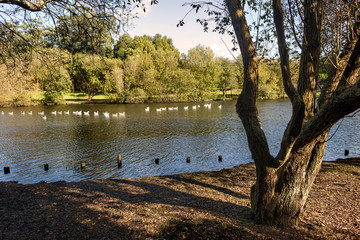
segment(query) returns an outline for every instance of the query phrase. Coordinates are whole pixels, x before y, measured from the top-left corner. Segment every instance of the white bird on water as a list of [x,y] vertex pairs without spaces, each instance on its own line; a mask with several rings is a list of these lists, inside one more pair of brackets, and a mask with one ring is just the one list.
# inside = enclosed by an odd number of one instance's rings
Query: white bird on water
[[89,116],[90,115],[90,111],[84,112],[86,111],[83,112],[85,116]]
[[117,119],[118,115],[117,113],[113,114],[112,113],[112,117],[116,117]]
[[81,116],[82,115],[82,111],[81,110],[79,111],[73,111],[74,116],[75,115],[77,115]]
[[150,111],[150,107],[146,107],[145,110],[145,112],[149,112]]
[[69,115],[69,109],[68,111],[64,111],[65,116],[66,115]]
[[99,116],[99,112],[97,111],[98,112],[94,112],[94,116]]
[[4,115],[5,114],[4,111],[1,111],[1,115]]
[[44,115],[44,111],[42,112],[38,112],[39,115]]
[[42,118],[44,120],[48,119],[47,118],[46,115],[43,115]]
[[27,113],[30,115],[32,115],[32,111],[31,111]]
[[23,111],[21,111],[21,115],[25,115],[25,112]]
[[210,109],[211,108],[211,104],[205,104],[204,107]]
[[51,113],[52,115],[56,115],[58,113],[56,111],[52,111]]
[[10,112],[7,114],[12,115],[13,115],[13,112]]
[[119,113],[119,117],[125,117],[125,112],[119,112],[118,115]]
[[57,114],[62,115],[62,111],[57,111]]
[[188,106],[186,106],[185,105],[184,110],[188,110]]
[[104,112],[103,115],[107,118],[109,118],[109,113],[108,112]]

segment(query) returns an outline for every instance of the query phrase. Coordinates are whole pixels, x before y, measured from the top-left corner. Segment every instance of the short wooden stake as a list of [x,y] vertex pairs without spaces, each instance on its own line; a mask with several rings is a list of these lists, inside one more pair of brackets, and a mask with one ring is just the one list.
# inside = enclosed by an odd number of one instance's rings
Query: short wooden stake
[[349,155],[349,150],[347,149],[345,149],[344,155],[347,156]]
[[9,174],[10,172],[10,167],[4,167],[4,174]]
[[222,162],[223,158],[222,155],[219,155],[218,157],[218,161],[221,162]]
[[49,165],[48,164],[44,164],[44,170],[47,171],[49,170]]
[[159,158],[156,158],[155,160],[155,164],[159,164]]
[[118,157],[118,168],[121,168],[122,167],[122,163],[121,154],[119,154]]
[[186,163],[190,163],[191,159],[192,158],[188,157],[186,159]]
[[85,169],[86,164],[85,163],[81,163],[81,168],[82,170]]

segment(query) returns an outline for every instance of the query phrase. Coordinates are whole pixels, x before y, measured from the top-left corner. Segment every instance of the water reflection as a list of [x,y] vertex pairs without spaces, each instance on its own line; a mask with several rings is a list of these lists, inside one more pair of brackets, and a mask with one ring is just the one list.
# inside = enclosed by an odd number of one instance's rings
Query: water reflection
[[[4,115],[0,115],[0,170],[5,166],[11,167],[11,174],[4,174],[0,171],[0,181],[18,181],[22,183],[32,183],[42,181],[76,181],[84,179],[95,179],[148,176],[199,171],[212,171],[231,167],[251,160],[243,127],[235,112],[234,101],[228,102],[212,102],[210,108],[201,103],[199,108],[193,109],[199,103],[117,105],[113,104],[104,105],[41,106],[22,108],[3,108]],[[265,101],[259,103],[259,111],[272,154],[277,154],[282,135],[291,112],[290,103],[284,99],[283,101]],[[350,153],[358,156],[360,152],[358,135],[360,120],[357,116],[350,119],[345,119],[335,136],[329,143],[325,159],[332,160],[342,156],[345,148],[351,149]],[[117,155],[122,154],[123,164],[122,169],[117,168]],[[89,115],[73,115],[74,111],[90,111]],[[113,117],[112,113],[126,112],[126,117]],[[61,114],[53,115],[53,111],[70,111],[69,115]],[[81,162],[86,163],[86,170],[80,171]],[[45,172],[42,166],[49,163],[50,170]],[[38,113],[43,111],[47,118],[46,122]],[[217,155],[223,155],[223,162],[217,162]],[[160,157],[160,165],[155,165],[153,160]],[[186,157],[191,157],[191,164],[186,164]],[[102,112],[108,112],[111,116],[107,119]],[[94,111],[99,111],[99,116],[92,115]],[[34,113],[22,115],[21,111]],[[175,106],[178,110],[168,110]],[[144,111],[148,106],[151,111]],[[7,113],[13,111],[13,116]]]

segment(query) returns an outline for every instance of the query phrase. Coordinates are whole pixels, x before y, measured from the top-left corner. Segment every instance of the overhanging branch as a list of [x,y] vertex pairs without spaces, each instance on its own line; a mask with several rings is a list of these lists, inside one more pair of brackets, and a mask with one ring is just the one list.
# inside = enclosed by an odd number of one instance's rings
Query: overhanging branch
[[352,86],[347,88],[345,87],[341,87],[336,91],[328,102],[326,102],[322,109],[313,116],[309,121],[305,123],[299,136],[294,147],[294,150],[302,147],[309,142],[309,139],[317,139],[323,132],[328,130],[338,121],[342,118],[360,108],[360,86],[359,81]]
[[41,11],[45,8],[46,4],[50,2],[55,2],[59,0],[35,0],[31,1],[23,0],[0,0],[0,3],[16,5],[21,7],[27,10],[34,11]]

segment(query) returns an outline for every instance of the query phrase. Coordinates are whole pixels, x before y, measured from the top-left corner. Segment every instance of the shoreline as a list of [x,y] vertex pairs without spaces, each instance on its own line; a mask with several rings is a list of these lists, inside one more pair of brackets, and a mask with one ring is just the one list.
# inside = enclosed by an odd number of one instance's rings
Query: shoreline
[[342,160],[338,162],[323,162],[322,170],[317,177],[298,226],[286,229],[276,228],[254,223],[251,217],[250,200],[250,187],[255,183],[255,168],[253,163],[243,164],[233,168],[212,172],[185,173],[173,175],[127,179],[87,180],[76,182],[61,181],[52,183],[20,184],[12,182],[0,182],[0,239],[86,239],[90,238],[103,239],[222,239],[354,239],[360,238],[360,210],[358,198],[360,191],[360,159],[355,160]]
[[[242,163],[233,167],[228,168],[224,168],[220,170],[195,171],[195,172],[189,171],[191,172],[182,172],[169,175],[168,174],[160,175],[149,176],[131,177],[106,178],[102,179],[101,178],[97,179],[84,179],[76,181],[70,180],[71,181],[64,180],[48,181],[42,180],[38,182],[26,183],[19,182],[18,180],[2,181],[0,181],[0,184],[5,183],[13,183],[21,185],[25,185],[46,184],[52,184],[60,182],[69,183],[74,183],[92,181],[104,181],[118,179],[130,179],[151,178],[160,178],[166,176],[171,176],[185,174],[196,174],[209,173],[207,174],[214,173],[220,173],[221,171],[225,171],[230,170],[235,168],[239,168],[244,165],[254,165],[254,162],[249,162],[247,163]],[[360,157],[350,157],[346,158],[339,158],[335,160],[331,161],[325,161],[323,160],[322,164],[331,163],[342,163],[359,164],[360,166]]]
[[[236,97],[221,99],[223,98],[212,99],[197,101],[150,101],[136,102],[138,101],[130,102],[124,102],[120,103],[112,101],[101,100],[83,101],[82,100],[76,101],[67,101],[66,100],[64,104],[46,104],[38,102],[24,103],[16,104],[12,103],[4,105],[0,105],[0,108],[22,107],[41,106],[56,106],[77,105],[83,105],[90,104],[88,105],[97,104],[150,104],[171,103],[192,103],[209,102],[228,101],[232,101],[237,100],[237,95]],[[269,99],[257,99],[260,101],[272,101],[289,99],[286,97],[281,97],[283,98]]]

